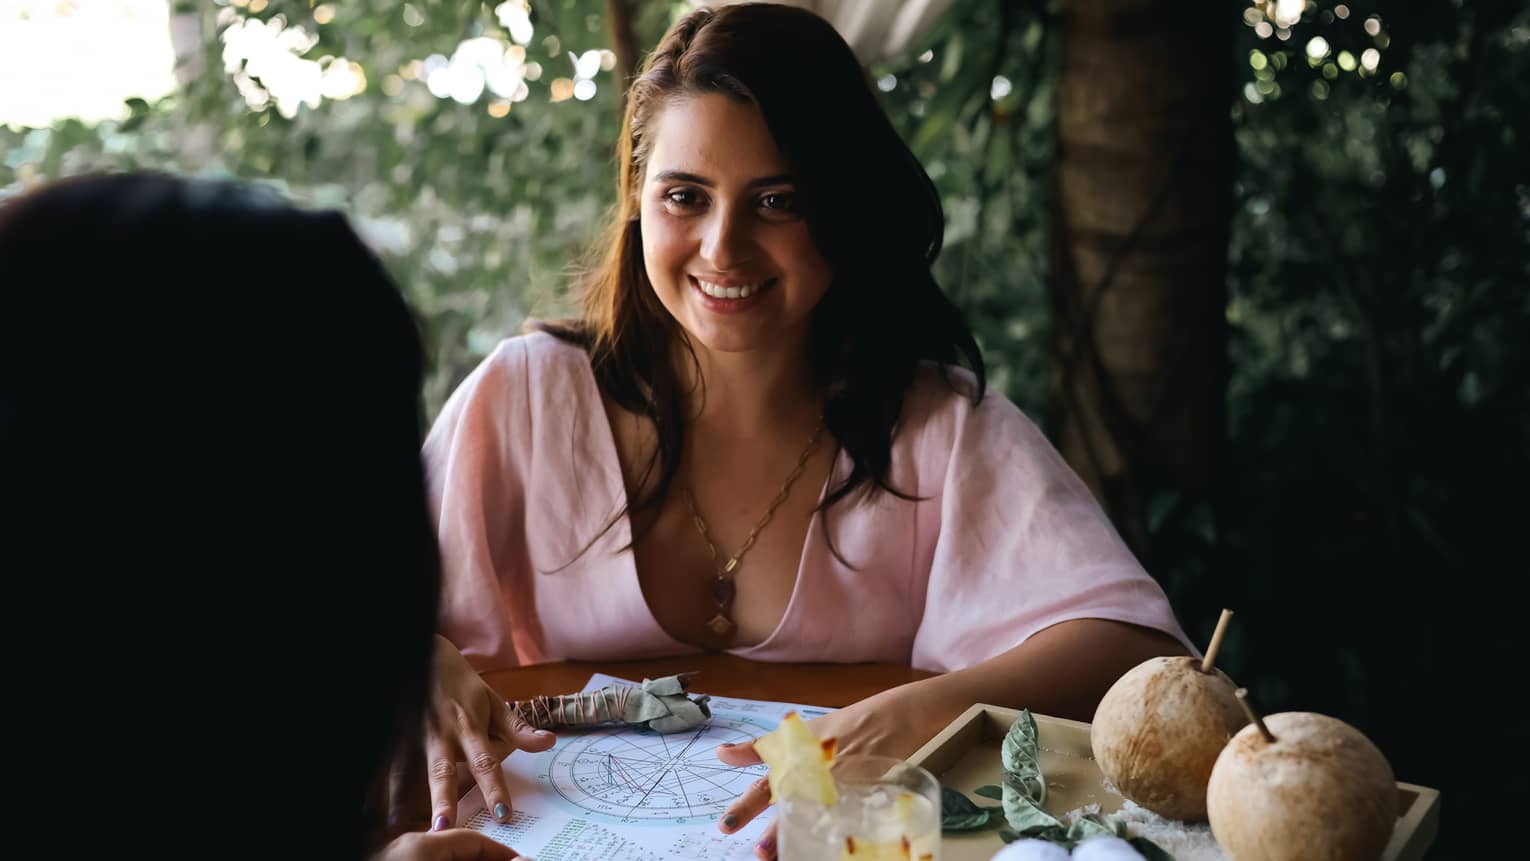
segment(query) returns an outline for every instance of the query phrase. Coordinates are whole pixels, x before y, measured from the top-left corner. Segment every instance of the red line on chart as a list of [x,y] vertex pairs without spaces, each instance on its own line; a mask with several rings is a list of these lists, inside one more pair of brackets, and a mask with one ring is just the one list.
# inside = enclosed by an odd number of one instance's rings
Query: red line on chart
[[634,781],[633,781],[620,764],[620,760],[608,753],[607,756],[607,766],[613,773],[618,775],[627,785],[633,792],[642,792],[642,787]]

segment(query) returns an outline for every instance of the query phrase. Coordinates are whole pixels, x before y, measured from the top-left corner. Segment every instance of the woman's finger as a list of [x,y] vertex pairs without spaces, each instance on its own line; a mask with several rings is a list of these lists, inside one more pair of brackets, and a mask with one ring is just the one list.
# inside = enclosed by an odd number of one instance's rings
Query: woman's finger
[[392,842],[378,855],[376,861],[511,861],[515,859],[531,860],[518,854],[515,850],[474,831],[456,829],[442,832],[407,834]]
[[549,731],[535,728],[525,721],[510,703],[495,698],[496,706],[493,711],[495,733],[510,741],[514,748],[532,752],[540,752],[548,749],[556,743],[556,735]]
[[741,767],[758,764],[762,761],[755,749],[754,741],[744,743],[720,745],[716,750],[717,758],[725,764],[736,767]]
[[757,843],[755,849],[756,858],[762,861],[776,861],[778,853],[777,840],[777,822],[773,821],[767,827],[761,839]]
[[502,752],[494,750],[484,732],[474,725],[472,720],[463,709],[454,705],[457,744],[463,754],[468,767],[485,800],[485,806],[495,820],[502,823],[508,822],[512,809],[510,793],[506,787],[500,767],[503,756]]
[[746,789],[725,812],[719,824],[720,829],[726,833],[735,832],[750,822],[770,805],[771,793],[767,777],[761,777]]
[[456,764],[457,760],[455,748],[447,744],[438,727],[432,726],[426,730],[425,745],[425,755],[427,766],[427,777],[430,793],[431,831],[440,831],[449,828],[455,821],[457,802]]
[[426,772],[426,758],[418,738],[405,741],[393,758],[389,771],[387,793],[389,837],[395,837],[405,832],[426,830],[430,827],[431,802]]

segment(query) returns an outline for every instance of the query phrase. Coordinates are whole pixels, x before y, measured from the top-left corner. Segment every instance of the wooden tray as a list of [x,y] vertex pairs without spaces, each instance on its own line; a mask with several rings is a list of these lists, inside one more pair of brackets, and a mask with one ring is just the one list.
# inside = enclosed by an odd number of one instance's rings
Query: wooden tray
[[[1001,771],[1000,752],[1003,738],[1021,712],[1011,709],[977,703],[918,750],[908,761],[931,772],[941,783],[962,791],[985,807],[996,802],[972,795],[975,788],[999,782]],[[1090,724],[1032,713],[1037,725],[1040,766],[1047,783],[1046,811],[1057,816],[1089,804],[1098,804],[1103,812],[1112,812],[1122,807],[1123,797],[1103,789],[1103,777],[1091,754]],[[1421,861],[1435,837],[1438,826],[1440,795],[1436,789],[1399,782],[1400,811],[1396,828],[1383,856],[1385,861]],[[974,834],[948,835],[942,839],[942,861],[988,861],[1004,845],[995,829]]]

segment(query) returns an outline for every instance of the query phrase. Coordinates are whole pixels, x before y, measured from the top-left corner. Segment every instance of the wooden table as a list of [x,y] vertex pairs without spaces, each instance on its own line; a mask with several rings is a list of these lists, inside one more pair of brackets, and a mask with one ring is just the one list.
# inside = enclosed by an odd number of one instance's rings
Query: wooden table
[[790,702],[827,707],[842,707],[898,685],[930,677],[932,673],[897,664],[791,664],[755,662],[723,653],[622,662],[559,662],[485,673],[482,678],[507,700],[527,699],[534,696],[578,692],[596,672],[636,681],[687,672],[696,672],[690,688],[695,693],[750,699]]
[[[899,664],[870,663],[852,664],[790,664],[757,662],[722,653],[620,662],[559,662],[484,673],[481,677],[507,701],[579,691],[596,672],[636,681],[688,672],[696,673],[690,689],[693,693],[841,708],[887,689],[936,675]],[[423,783],[415,790],[410,807],[416,814],[407,825],[386,834],[387,839],[407,828],[422,828],[428,826],[429,796]],[[458,796],[470,791],[474,784],[470,770],[458,768]]]
[[[887,689],[936,675],[899,664],[868,663],[854,664],[789,664],[756,662],[720,653],[622,662],[559,662],[484,673],[481,677],[506,700],[578,692],[596,672],[636,681],[687,672],[696,672],[691,688],[693,693],[841,708]],[[428,827],[429,803],[428,789],[422,781],[410,794],[404,808],[413,812],[407,821],[385,836],[391,838],[402,830]],[[473,787],[472,773],[466,768],[459,768],[457,776],[459,797]]]

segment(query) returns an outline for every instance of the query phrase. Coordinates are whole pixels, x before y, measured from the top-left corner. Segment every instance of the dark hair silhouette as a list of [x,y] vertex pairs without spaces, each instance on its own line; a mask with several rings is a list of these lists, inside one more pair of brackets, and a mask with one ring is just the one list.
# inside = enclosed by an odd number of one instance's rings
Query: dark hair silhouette
[[[421,350],[415,324],[395,286],[339,214],[300,211],[267,193],[238,185],[129,173],[69,180],[0,206],[0,481],[8,700],[21,721],[8,740],[26,743],[6,776],[28,829],[8,828],[6,838],[71,856],[84,846],[149,844],[151,857],[362,857],[368,826],[358,814],[381,781],[391,752],[419,735],[438,597],[439,570],[419,454]],[[293,833],[312,829],[320,841],[299,849]]]
[[660,507],[680,463],[685,434],[684,393],[670,361],[678,329],[656,297],[643,265],[638,207],[655,116],[673,98],[712,93],[758,106],[791,171],[812,238],[834,272],[831,285],[814,314],[809,345],[811,368],[827,396],[825,425],[853,462],[853,472],[825,496],[825,509],[860,488],[899,492],[887,484],[892,438],[906,392],[923,360],[949,367],[964,361],[977,375],[976,401],[987,386],[980,350],[960,314],[930,273],[943,239],[943,215],[936,187],[883,113],[851,49],[826,21],[807,11],[777,4],[740,4],[689,13],[668,31],[630,87],[619,150],[618,199],[602,262],[584,281],[582,318],[540,328],[586,348],[602,390],[626,410],[651,418],[658,431],[658,447],[643,476],[644,493],[631,504],[635,512]]

